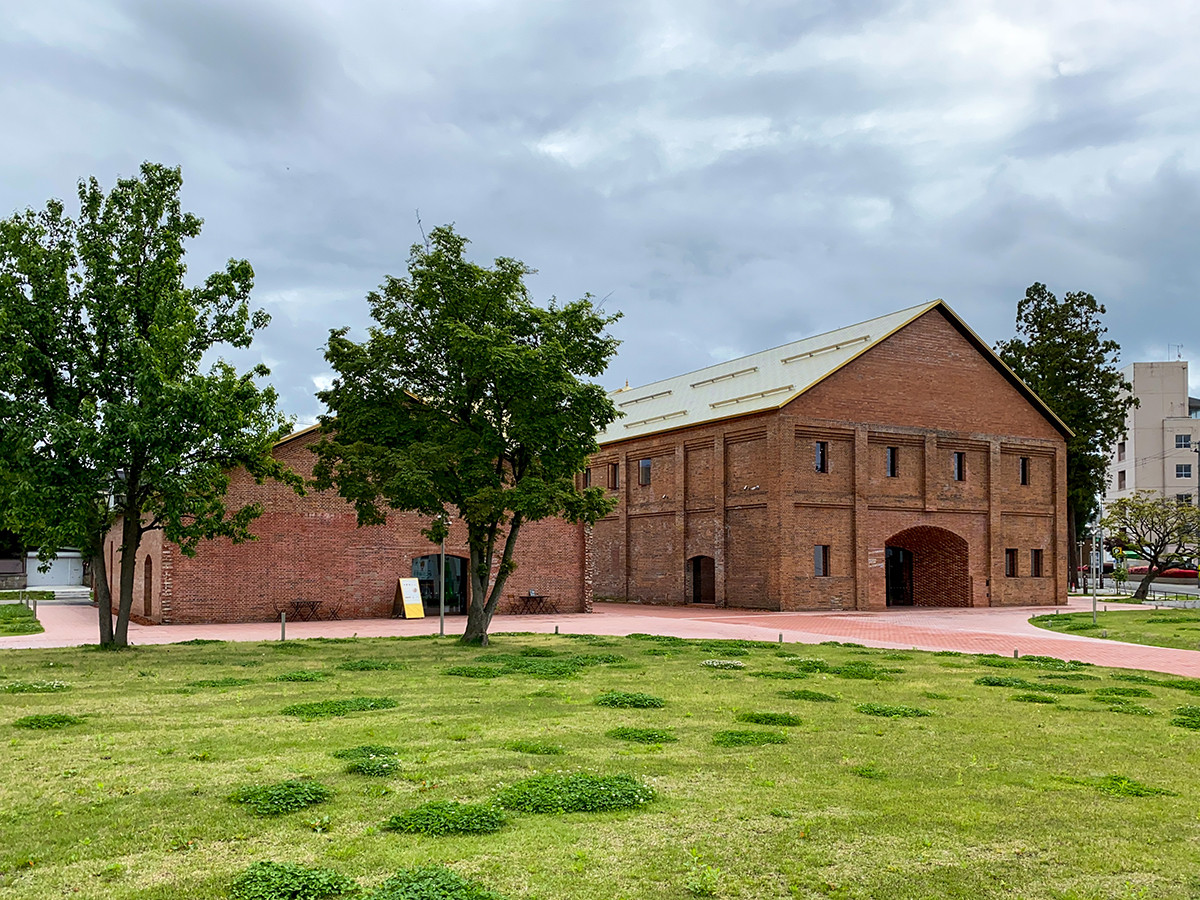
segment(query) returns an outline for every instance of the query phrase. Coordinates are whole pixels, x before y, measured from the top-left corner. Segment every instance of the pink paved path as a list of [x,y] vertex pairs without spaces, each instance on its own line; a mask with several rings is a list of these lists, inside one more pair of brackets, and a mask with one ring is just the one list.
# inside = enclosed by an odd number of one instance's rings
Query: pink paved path
[[[1015,651],[1084,661],[1106,666],[1141,669],[1200,677],[1200,652],[1151,647],[1050,632],[1028,624],[1029,616],[1054,611],[1046,608],[925,610],[913,609],[881,612],[781,613],[746,610],[679,608],[598,603],[594,614],[496,616],[491,631],[530,631],[622,635],[640,632],[695,638],[740,638],[760,640],[812,643],[831,640],[853,641],[869,646],[908,649],[945,650],[1011,655]],[[63,647],[97,642],[97,610],[82,604],[42,603],[37,613],[47,631],[39,635],[0,637],[0,648]],[[129,639],[132,644],[161,644],[201,638],[241,641],[278,640],[279,623],[240,624],[148,626],[130,625]],[[372,619],[287,623],[287,638],[436,634],[437,618],[420,620]],[[447,634],[460,634],[466,621],[461,617],[446,618]],[[1090,599],[1073,598],[1064,612],[1090,610]]]

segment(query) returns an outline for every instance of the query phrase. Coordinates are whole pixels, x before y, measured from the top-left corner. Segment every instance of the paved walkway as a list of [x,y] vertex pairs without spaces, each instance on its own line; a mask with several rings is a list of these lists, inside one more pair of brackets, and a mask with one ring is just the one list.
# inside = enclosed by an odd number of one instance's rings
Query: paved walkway
[[[843,640],[875,647],[993,653],[1009,656],[1014,652],[1080,660],[1105,666],[1142,669],[1200,678],[1200,651],[1157,648],[1052,632],[1029,625],[1028,618],[1055,608],[975,609],[911,609],[880,612],[792,613],[645,606],[598,602],[594,614],[496,616],[491,632],[522,631],[623,635],[639,632],[694,638],[738,638],[803,643]],[[46,632],[38,635],[0,637],[0,648],[65,647],[97,643],[97,610],[83,603],[40,603],[38,613]],[[132,644],[164,644],[200,638],[240,641],[279,640],[279,623],[143,626],[130,623],[129,639]],[[412,635],[437,633],[437,618],[418,620],[372,619],[287,623],[287,638]],[[1091,598],[1072,598],[1067,608],[1059,607],[1060,612],[1091,610]],[[466,622],[463,617],[447,617],[446,634],[460,635]]]

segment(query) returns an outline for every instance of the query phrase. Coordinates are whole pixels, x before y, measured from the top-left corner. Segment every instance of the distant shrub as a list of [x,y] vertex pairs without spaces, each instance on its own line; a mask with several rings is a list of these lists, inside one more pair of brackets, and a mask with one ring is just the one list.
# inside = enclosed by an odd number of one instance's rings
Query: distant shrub
[[399,754],[399,749],[391,746],[383,745],[366,744],[334,751],[330,755],[336,759],[357,760],[380,756],[394,756]]
[[541,741],[531,740],[516,740],[505,744],[505,748],[511,751],[535,755],[560,755],[566,752],[562,746]]
[[12,723],[14,727],[39,730],[59,728],[83,723],[85,719],[74,715],[55,713],[30,715],[16,719]]
[[1058,702],[1056,698],[1042,694],[1032,693],[1022,693],[1011,696],[1012,701],[1045,704],[1055,704]]
[[386,830],[435,836],[489,833],[500,830],[507,822],[502,810],[492,805],[470,804],[448,801],[435,801],[391,817],[381,826]]
[[608,691],[597,696],[593,702],[599,706],[614,708],[659,708],[664,706],[666,702],[663,698],[648,694],[635,692]]
[[205,679],[187,682],[187,687],[200,688],[223,688],[244,686],[252,683],[252,679],[232,677],[225,677],[214,679]]
[[905,705],[893,705],[871,702],[873,703],[860,703],[855,706],[856,711],[864,714],[873,716],[895,718],[926,717],[934,715],[932,711]]
[[229,895],[233,900],[321,900],[357,895],[358,887],[354,881],[331,869],[310,868],[288,863],[264,862],[255,862],[236,878],[230,886]]
[[788,727],[801,725],[803,720],[798,716],[788,713],[747,711],[736,715],[736,721],[744,723],[783,727]]
[[574,774],[545,774],[518,782],[499,792],[498,801],[503,808],[538,813],[599,812],[636,808],[652,801],[656,795],[653,789],[628,775],[601,776],[578,773]]
[[488,679],[498,677],[504,673],[503,669],[494,665],[475,665],[465,664],[451,667],[445,671],[446,675],[461,677]]
[[332,797],[332,791],[321,783],[314,781],[291,780],[265,786],[253,786],[240,789],[229,796],[231,801],[247,807],[258,816],[269,817],[281,815],[324,802]]
[[404,664],[392,661],[370,658],[365,659],[351,660],[339,664],[336,668],[346,671],[380,671],[400,669],[404,668]]
[[344,716],[354,712],[395,708],[399,704],[394,699],[386,697],[357,697],[341,700],[329,700],[289,705],[280,712],[284,715],[307,719]]
[[655,744],[673,742],[679,740],[669,730],[632,727],[616,727],[606,732],[607,736],[615,739],[646,744]]
[[313,670],[300,670],[277,675],[273,680],[277,682],[313,682],[322,680],[330,677],[329,673]]
[[490,890],[480,883],[463,878],[447,868],[440,866],[429,866],[410,870],[402,870],[392,877],[386,880],[362,899],[365,900],[506,900],[503,896]]
[[1174,711],[1174,716],[1171,721],[1172,725],[1196,730],[1200,730],[1200,706],[1190,706],[1178,706]]
[[837,698],[832,695],[816,691],[804,689],[797,690],[787,690],[779,692],[779,696],[789,699],[816,702],[837,702]]
[[721,659],[707,659],[700,663],[701,666],[721,670],[732,670],[745,668],[745,663],[739,660]]
[[1093,783],[1097,790],[1110,796],[1131,797],[1164,796],[1176,796],[1176,792],[1144,784],[1125,776],[1114,774],[1095,779]]
[[714,733],[712,741],[715,746],[726,747],[755,746],[771,744],[782,744],[787,742],[787,738],[784,734],[768,731],[732,730],[727,730]]
[[11,694],[30,693],[56,693],[71,690],[72,686],[66,682],[56,681],[14,681],[3,686],[0,691]]
[[1156,696],[1152,692],[1144,688],[1132,687],[1104,687],[1093,692],[1093,696],[1100,698],[1111,697],[1134,697],[1147,698]]

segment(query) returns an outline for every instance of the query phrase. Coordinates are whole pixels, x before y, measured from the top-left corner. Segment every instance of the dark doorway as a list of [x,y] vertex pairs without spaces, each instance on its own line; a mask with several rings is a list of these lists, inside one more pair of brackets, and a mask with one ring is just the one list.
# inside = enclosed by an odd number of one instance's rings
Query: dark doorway
[[687,587],[689,602],[694,604],[715,605],[715,561],[712,557],[704,556],[696,556],[688,560],[688,583]]
[[152,558],[148,555],[145,560],[144,569],[143,602],[142,616],[151,617],[153,576],[153,567]]
[[887,547],[885,563],[886,591],[886,606],[913,606],[912,584],[913,566],[913,555],[911,551],[897,547]]
[[[426,615],[439,615],[439,565],[441,557],[438,553],[423,556],[414,558],[412,562],[412,577],[417,578]],[[461,615],[466,613],[466,604],[468,560],[461,557],[446,555],[445,592],[445,610],[447,614]]]

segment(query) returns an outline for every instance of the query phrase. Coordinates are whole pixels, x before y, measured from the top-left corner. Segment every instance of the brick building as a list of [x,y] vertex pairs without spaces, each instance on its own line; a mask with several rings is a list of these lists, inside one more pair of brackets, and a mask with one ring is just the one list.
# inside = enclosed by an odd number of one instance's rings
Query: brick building
[[1066,437],[1070,431],[944,303],[938,301],[613,395],[623,415],[604,432],[584,480],[615,492],[620,506],[595,526],[595,596],[665,604],[695,603],[782,610],[1055,604],[1066,602]]
[[[266,621],[275,619],[295,601],[321,601],[314,615],[323,619],[335,611],[342,619],[391,616],[398,577],[419,577],[428,614],[437,615],[438,548],[420,533],[429,521],[413,514],[389,512],[387,525],[358,528],[354,508],[332,492],[313,492],[298,497],[289,487],[273,482],[258,484],[242,470],[233,474],[226,501],[232,508],[256,501],[265,511],[250,527],[258,540],[235,545],[224,539],[202,543],[196,557],[186,557],[157,530],[144,535],[139,552],[132,614],[159,623]],[[552,599],[560,611],[591,611],[590,531],[558,519],[523,525],[516,553],[517,568],[507,580],[506,597],[533,591]],[[453,520],[446,548],[446,603],[448,613],[464,612],[468,556],[465,525]],[[289,436],[277,445],[274,456],[309,479],[315,459],[309,448],[319,438],[315,427]],[[120,523],[108,535],[105,549],[110,585],[115,600],[118,582]]]

